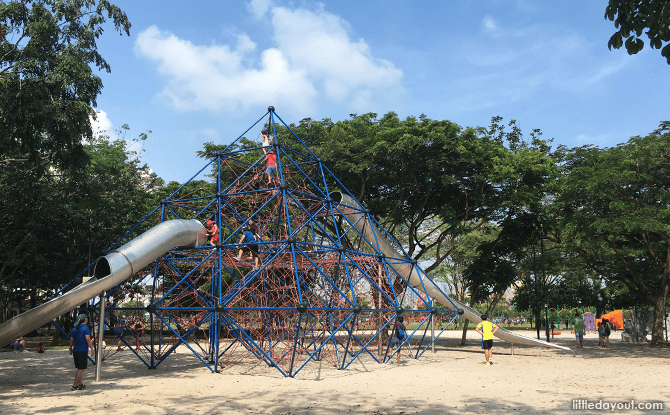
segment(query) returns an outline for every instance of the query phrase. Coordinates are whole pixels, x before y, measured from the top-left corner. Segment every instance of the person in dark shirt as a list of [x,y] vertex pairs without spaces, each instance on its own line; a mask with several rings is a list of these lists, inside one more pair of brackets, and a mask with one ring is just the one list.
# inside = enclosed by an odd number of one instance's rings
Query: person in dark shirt
[[254,259],[254,270],[258,269],[260,265],[259,248],[256,238],[253,232],[250,227],[246,226],[242,228],[243,234],[239,242],[242,246],[239,250],[238,255],[233,258],[237,261],[242,261],[242,256],[245,250],[248,250],[251,256],[249,259]]
[[133,331],[135,332],[136,340],[136,350],[139,351],[140,349],[141,338],[144,334],[145,328],[143,323],[139,315],[138,315],[136,316],[135,317],[135,321],[133,325]]

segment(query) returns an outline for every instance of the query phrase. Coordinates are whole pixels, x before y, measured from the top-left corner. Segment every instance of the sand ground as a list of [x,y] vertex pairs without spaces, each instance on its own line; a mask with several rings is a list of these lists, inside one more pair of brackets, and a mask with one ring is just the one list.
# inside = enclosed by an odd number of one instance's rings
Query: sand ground
[[428,351],[418,360],[403,356],[399,364],[379,364],[365,359],[343,371],[317,364],[309,364],[294,378],[284,378],[278,371],[263,364],[234,366],[214,374],[186,350],[168,359],[155,370],[149,370],[127,351],[116,355],[104,362],[101,382],[95,382],[95,367],[89,366],[84,379],[87,388],[82,391],[70,391],[75,371],[71,358],[66,350],[48,350],[45,354],[0,352],[0,414],[63,414],[72,412],[102,414],[224,414],[232,413],[267,414],[441,414],[474,413],[502,414],[519,412],[534,414],[569,413],[602,413],[607,411],[573,409],[573,400],[587,400],[591,402],[662,403],[665,409],[654,411],[615,409],[615,413],[670,413],[670,349],[622,343],[616,339],[619,333],[613,333],[611,347],[598,348],[596,334],[587,335],[584,349],[574,349],[575,341],[572,335],[564,334],[553,339],[558,344],[573,347],[575,354],[541,348],[516,346],[512,356],[510,344],[494,340],[494,366],[485,366],[478,336],[471,331],[467,346],[459,346],[461,332],[445,332],[438,342],[435,353]]

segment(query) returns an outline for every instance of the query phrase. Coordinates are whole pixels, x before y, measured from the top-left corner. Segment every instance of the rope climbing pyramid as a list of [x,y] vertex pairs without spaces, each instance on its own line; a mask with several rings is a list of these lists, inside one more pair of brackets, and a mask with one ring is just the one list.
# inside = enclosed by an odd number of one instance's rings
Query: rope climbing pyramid
[[[344,370],[359,358],[383,364],[400,353],[419,358],[442,332],[432,332],[430,323],[438,321],[443,332],[458,316],[458,307],[452,302],[449,310],[432,301],[436,292],[449,299],[378,223],[270,106],[267,113],[230,145],[216,154],[194,177],[173,191],[116,245],[130,240],[143,230],[171,220],[197,220],[204,224],[209,236],[206,245],[173,248],[106,293],[106,328],[118,337],[119,347],[108,348],[110,353],[128,348],[151,369],[185,346],[212,372],[234,365],[263,362],[292,377],[312,361]],[[395,342],[397,321],[404,320],[407,335]],[[263,139],[255,142],[243,137],[255,128]]]

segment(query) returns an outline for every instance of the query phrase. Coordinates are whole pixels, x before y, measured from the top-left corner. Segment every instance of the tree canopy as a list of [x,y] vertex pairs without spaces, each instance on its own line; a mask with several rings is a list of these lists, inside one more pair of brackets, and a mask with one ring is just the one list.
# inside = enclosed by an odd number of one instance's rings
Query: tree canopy
[[94,74],[93,67],[110,72],[110,67],[97,50],[96,40],[102,34],[105,21],[111,19],[116,31],[129,33],[130,23],[123,12],[107,0],[14,0],[0,3],[0,113],[0,163],[28,161],[43,171],[53,166],[63,169],[83,167],[89,161],[81,140],[92,138],[91,119],[98,95],[103,87],[100,77]]
[[164,183],[142,163],[138,155],[130,150],[125,140],[97,136],[83,145],[90,162],[86,168],[75,173],[52,170],[52,174],[35,177],[33,173],[19,168],[21,164],[11,164],[0,171],[0,226],[3,230],[0,239],[0,299],[10,300],[16,291],[29,290],[33,299],[42,295],[50,296],[50,292],[73,279],[87,264],[90,249],[91,260],[95,259],[148,213],[157,203],[157,190]]
[[610,282],[624,284],[633,294],[648,300],[657,310],[652,335],[652,343],[661,342],[665,304],[670,287],[670,167],[670,122],[664,122],[658,130],[645,137],[633,137],[627,143],[606,149],[582,147],[567,151],[565,161],[566,172],[562,177],[557,205],[561,210],[562,221],[561,226],[565,233],[563,241],[566,249],[581,259],[588,268]]
[[661,49],[661,54],[670,66],[670,1],[666,0],[610,0],[605,12],[605,18],[613,22],[617,30],[608,41],[608,47],[618,49],[625,45],[627,52],[631,55],[636,54],[643,49],[645,42],[641,38],[643,32],[648,36],[650,48]]

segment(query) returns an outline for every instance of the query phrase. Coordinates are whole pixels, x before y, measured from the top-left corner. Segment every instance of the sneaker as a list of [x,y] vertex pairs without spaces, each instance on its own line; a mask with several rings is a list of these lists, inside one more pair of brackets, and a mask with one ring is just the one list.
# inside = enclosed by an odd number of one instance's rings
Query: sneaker
[[18,350],[14,350],[14,353],[19,353],[19,351]]
[[24,353],[28,353],[29,351],[25,349],[21,351]]
[[491,362],[487,362],[485,363],[483,364],[487,366],[491,365]]
[[256,271],[260,269],[259,267],[253,267],[253,271]]
[[238,262],[242,261],[241,260],[241,259],[237,257],[233,257],[234,260]]

